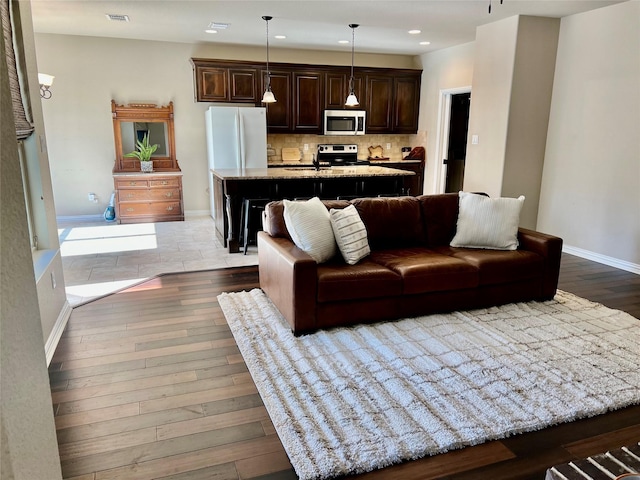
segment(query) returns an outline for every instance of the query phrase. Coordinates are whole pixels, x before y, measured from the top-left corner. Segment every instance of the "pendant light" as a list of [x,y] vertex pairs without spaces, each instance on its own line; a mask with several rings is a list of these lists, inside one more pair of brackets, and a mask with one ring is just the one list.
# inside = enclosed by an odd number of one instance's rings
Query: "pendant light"
[[352,30],[352,49],[351,74],[349,82],[349,93],[345,103],[346,106],[356,106],[360,104],[355,94],[354,89],[354,51],[355,29],[360,25],[356,24],[349,24],[349,26]]
[[264,94],[263,93],[262,103],[275,103],[276,99],[271,89],[270,75],[269,64],[269,33],[268,22],[274,17],[270,16],[262,16],[262,18],[266,23],[266,32],[267,36],[266,40],[267,62],[266,61],[267,71],[267,82]]

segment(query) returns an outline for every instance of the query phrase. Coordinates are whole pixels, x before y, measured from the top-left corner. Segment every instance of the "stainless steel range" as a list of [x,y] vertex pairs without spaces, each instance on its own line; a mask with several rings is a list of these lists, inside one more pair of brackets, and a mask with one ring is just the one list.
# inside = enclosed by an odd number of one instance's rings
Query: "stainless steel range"
[[317,160],[322,163],[328,163],[333,166],[346,165],[354,165],[357,163],[363,164],[367,162],[358,162],[357,156],[358,154],[358,146],[355,144],[319,144],[317,151]]

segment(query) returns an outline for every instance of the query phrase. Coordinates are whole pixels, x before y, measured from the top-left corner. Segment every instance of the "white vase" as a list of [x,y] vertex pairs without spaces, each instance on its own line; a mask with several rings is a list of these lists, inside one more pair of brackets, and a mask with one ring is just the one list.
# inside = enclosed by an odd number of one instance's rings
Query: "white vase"
[[153,161],[142,161],[140,162],[141,170],[142,172],[147,173],[153,172]]

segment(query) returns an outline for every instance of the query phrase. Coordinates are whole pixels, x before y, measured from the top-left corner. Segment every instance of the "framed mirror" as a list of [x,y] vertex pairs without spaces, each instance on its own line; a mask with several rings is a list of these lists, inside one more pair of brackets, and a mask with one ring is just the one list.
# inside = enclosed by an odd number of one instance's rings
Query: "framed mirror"
[[113,122],[116,160],[115,161],[114,172],[135,172],[140,171],[140,162],[135,158],[128,158],[123,155],[136,150],[136,140],[142,140],[145,135],[149,135],[149,143],[159,145],[152,156],[153,164],[153,170],[159,172],[180,171],[175,152],[173,108],[173,101],[166,106],[158,106],[154,104],[138,104],[118,105],[113,99],[111,102]]

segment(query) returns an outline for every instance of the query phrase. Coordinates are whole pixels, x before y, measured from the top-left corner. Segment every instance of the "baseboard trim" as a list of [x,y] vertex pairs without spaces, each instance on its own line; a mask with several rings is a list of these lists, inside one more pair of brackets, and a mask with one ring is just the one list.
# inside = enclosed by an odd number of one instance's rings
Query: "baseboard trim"
[[59,222],[89,222],[104,221],[104,216],[100,214],[93,214],[89,215],[81,215],[61,216],[57,216],[56,219]]
[[58,344],[66,326],[72,312],[72,308],[66,300],[63,307],[45,344],[45,350],[47,365],[48,367],[51,362]]
[[210,211],[208,210],[187,210],[189,211],[185,211],[185,217],[209,217],[210,215]]
[[567,245],[563,245],[563,252],[600,263],[610,266],[636,274],[640,275],[640,265],[630,262],[586,250],[580,248]]

